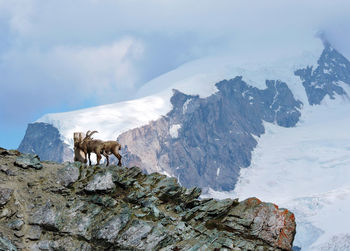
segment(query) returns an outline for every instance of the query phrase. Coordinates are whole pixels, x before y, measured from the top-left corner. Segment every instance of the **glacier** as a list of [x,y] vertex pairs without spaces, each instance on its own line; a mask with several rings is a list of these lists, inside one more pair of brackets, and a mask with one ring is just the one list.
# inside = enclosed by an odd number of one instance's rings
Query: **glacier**
[[[258,140],[258,145],[253,152],[251,167],[241,169],[239,180],[234,190],[229,192],[219,192],[210,189],[204,197],[211,196],[219,199],[230,198],[238,198],[242,199],[255,196],[287,208],[296,214],[297,232],[294,245],[300,247],[304,250],[350,250],[336,247],[350,247],[350,239],[343,236],[350,236],[348,216],[350,208],[350,122],[350,99],[345,96],[339,96],[334,99],[325,98],[320,105],[315,106],[305,105],[303,109],[302,116],[296,127],[288,128],[280,127],[274,124],[265,123],[266,132]],[[346,91],[350,94],[350,88],[343,86]],[[336,239],[343,242],[341,246],[338,242],[332,242]]]

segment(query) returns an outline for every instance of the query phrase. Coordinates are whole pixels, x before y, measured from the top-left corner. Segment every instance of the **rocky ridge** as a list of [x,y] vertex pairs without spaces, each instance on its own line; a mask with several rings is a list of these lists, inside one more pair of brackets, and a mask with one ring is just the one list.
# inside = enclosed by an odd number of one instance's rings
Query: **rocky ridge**
[[230,80],[225,80],[216,84],[218,92],[206,98],[185,94],[175,89],[171,101],[173,108],[167,115],[142,127],[133,129],[121,134],[117,140],[124,146],[123,157],[124,163],[129,166],[137,165],[148,172],[164,171],[168,174],[179,179],[185,187],[196,186],[218,190],[229,191],[233,189],[238,179],[241,168],[248,167],[251,163],[251,155],[253,150],[257,145],[256,137],[260,137],[265,131],[263,121],[274,123],[284,127],[292,127],[298,122],[300,115],[301,102],[295,99],[291,91],[285,82],[270,80],[266,81],[267,88],[262,90],[248,85],[240,76]]
[[200,199],[201,190],[197,187],[188,189],[179,185],[175,179],[156,173],[146,175],[137,167],[98,166],[86,167],[79,162],[60,164],[39,160],[38,156],[0,149],[0,250],[206,250],[291,250],[296,228],[294,214],[271,203],[262,202],[255,197],[242,201],[227,199],[219,201],[212,199]]

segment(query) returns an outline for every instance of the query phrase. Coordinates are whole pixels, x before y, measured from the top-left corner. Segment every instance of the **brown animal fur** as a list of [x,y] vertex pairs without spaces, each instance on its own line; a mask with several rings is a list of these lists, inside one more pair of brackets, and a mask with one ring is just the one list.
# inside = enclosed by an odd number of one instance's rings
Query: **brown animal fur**
[[74,143],[74,161],[78,161],[83,162],[85,161],[84,156],[84,152],[80,149],[79,144],[80,143],[83,141],[84,133],[82,132],[74,132],[74,137],[73,135]]
[[[121,150],[121,145],[116,141],[105,141],[104,143],[97,148],[97,152],[99,152],[103,154],[106,158],[107,162],[107,167],[109,164],[109,155],[113,154],[118,160],[118,166],[121,166],[121,160],[122,156],[119,153],[120,148]],[[100,158],[97,155],[97,162],[99,163]]]
[[101,154],[105,156],[107,160],[107,167],[109,164],[109,156],[107,155],[114,154],[118,159],[118,165],[121,166],[121,156],[119,153],[120,148],[121,150],[121,145],[116,141],[105,141],[93,139],[92,138],[91,136],[95,133],[97,133],[97,131],[88,131],[86,134],[85,138],[83,140],[76,144],[76,147],[83,151],[85,156],[84,163],[87,163],[87,157],[89,160],[89,165],[91,165],[91,161],[90,157],[92,152],[96,154],[97,158],[97,164],[98,166],[102,157]]

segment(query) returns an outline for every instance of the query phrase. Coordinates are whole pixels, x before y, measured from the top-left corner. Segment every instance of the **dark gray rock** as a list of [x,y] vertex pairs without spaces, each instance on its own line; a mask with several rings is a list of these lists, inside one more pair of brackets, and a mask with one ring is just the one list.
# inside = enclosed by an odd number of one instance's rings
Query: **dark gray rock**
[[227,199],[223,200],[219,200],[221,201],[213,200],[208,203],[202,206],[201,210],[205,211],[209,214],[207,215],[221,215],[225,213],[230,209],[232,205],[236,204],[237,206],[238,202],[236,200],[236,202],[230,199]]
[[52,243],[54,242],[47,240],[43,240],[37,243],[39,244],[37,245],[40,251],[41,250],[45,251],[49,251],[53,250],[51,246],[53,245]]
[[154,189],[154,191],[161,200],[165,202],[173,200],[173,201],[177,201],[184,190],[183,189],[178,183],[176,178],[170,178],[168,177],[161,180]]
[[93,178],[87,185],[85,188],[85,191],[91,192],[104,191],[108,191],[113,189],[116,187],[113,181],[112,175],[111,172],[110,172],[106,171],[108,172],[99,173],[95,174]]
[[42,231],[40,226],[34,225],[32,226],[28,226],[29,228],[28,233],[26,237],[27,239],[32,240],[39,240],[42,234]]
[[83,251],[93,251],[97,249],[92,249],[91,245],[88,243],[84,241],[75,239],[70,237],[65,237],[67,238],[61,238],[51,243],[51,247],[52,247],[54,251]]
[[0,231],[0,250],[9,251],[17,251],[17,248],[16,247],[10,240],[3,236],[3,235]]
[[33,123],[28,125],[25,135],[18,148],[18,150],[24,153],[38,154],[42,160],[48,160],[57,162],[72,161],[73,159],[73,150],[66,144],[61,140],[61,136],[59,132],[55,127],[50,124],[44,123]]
[[95,195],[91,197],[90,201],[96,204],[101,205],[105,207],[114,207],[118,202],[114,199],[106,195],[104,196]]
[[76,162],[74,163],[68,163],[65,167],[61,169],[57,172],[57,176],[60,183],[62,185],[66,187],[70,187],[72,184],[78,180],[80,173],[79,169],[81,165],[81,163],[80,162]]
[[32,246],[30,250],[33,251],[39,251],[43,250],[50,251],[82,251],[80,250],[88,251],[92,250],[90,245],[87,243],[83,241],[76,240],[72,238],[68,237],[64,237],[54,241],[50,240],[43,240],[38,242],[33,245]]
[[102,208],[92,203],[87,203],[83,201],[75,201],[68,210],[59,210],[65,212],[60,214],[56,221],[58,223],[57,226],[59,231],[67,233],[72,236],[77,236],[84,239],[89,240],[91,239],[91,234],[89,230],[94,223],[94,218],[102,212]]
[[49,202],[47,202],[45,206],[40,207],[37,211],[36,210],[31,218],[30,217],[29,223],[33,225],[38,225],[45,229],[52,231],[58,231],[59,227],[58,221],[59,219],[59,212],[57,212],[53,205]]
[[299,76],[303,82],[304,87],[308,98],[309,104],[314,105],[320,104],[324,97],[328,96],[332,99],[334,99],[336,94],[341,95],[349,95],[345,91],[340,85],[342,83],[350,85],[350,62],[342,55],[329,44],[327,42],[324,49],[316,67],[309,66],[306,68],[295,71],[295,75]]
[[40,159],[38,155],[32,154],[26,154],[24,153],[17,157],[15,162],[14,164],[20,167],[25,169],[29,168],[33,168],[39,170],[43,167],[41,163],[40,164]]
[[1,188],[0,186],[0,206],[3,206],[10,200],[14,190],[13,189],[5,188]]
[[196,199],[198,199],[201,194],[202,190],[201,189],[197,187],[194,187],[190,189],[187,189],[185,193],[184,193],[182,197],[182,201],[186,201],[184,202],[188,203]]
[[148,235],[151,233],[152,229],[152,225],[144,221],[140,220],[135,220],[131,222],[131,224],[128,229],[123,232],[119,237],[117,241],[118,245],[122,246],[124,248],[135,248],[142,249],[145,245],[144,241],[146,240]]
[[17,231],[21,230],[24,224],[24,221],[19,219],[17,220],[11,221],[8,225],[10,228],[14,230],[19,230]]
[[126,225],[129,222],[130,218],[130,213],[128,210],[124,210],[120,215],[117,215],[113,216],[105,221],[102,225],[103,226],[99,226],[97,230],[95,230],[95,238],[100,240],[104,240],[111,243],[114,243],[119,233]]
[[145,250],[159,250],[164,247],[169,246],[170,243],[173,243],[175,238],[169,233],[167,229],[162,226],[162,224],[158,224],[153,228],[151,233],[147,236],[148,237],[141,242],[143,242],[142,244]]

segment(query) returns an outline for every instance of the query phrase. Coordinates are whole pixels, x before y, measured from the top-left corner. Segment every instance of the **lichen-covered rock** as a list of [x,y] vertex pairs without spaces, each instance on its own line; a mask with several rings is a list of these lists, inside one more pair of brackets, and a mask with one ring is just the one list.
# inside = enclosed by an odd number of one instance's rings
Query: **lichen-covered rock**
[[32,241],[39,240],[42,234],[42,230],[40,226],[32,225],[34,226],[29,226],[28,233],[26,237],[27,239],[32,240]]
[[165,251],[184,250],[291,250],[295,231],[294,215],[286,209],[280,209],[274,204],[262,202],[254,198],[241,202],[229,199],[219,200],[199,198],[201,192],[199,188],[188,189],[179,185],[176,179],[155,173],[149,175],[142,173],[138,167],[128,168],[113,166],[106,167],[102,166],[83,168],[79,162],[64,165],[47,162],[42,163],[45,168],[39,170],[27,169],[14,165],[17,155],[0,155],[0,164],[16,172],[18,176],[12,176],[0,171],[0,178],[3,182],[0,191],[0,229],[0,250],[28,250],[35,251],[50,250],[54,251],[61,250],[161,250]]
[[82,251],[80,250],[88,251],[92,250],[90,245],[83,241],[76,240],[72,238],[68,237],[64,238],[62,238],[58,240],[53,241],[51,240],[45,240],[39,241],[33,244],[30,249],[32,251],[44,251],[42,250],[49,251],[54,251],[58,250],[63,251]]
[[10,240],[3,236],[3,235],[0,231],[0,250],[13,251],[17,251],[17,249],[12,243]]
[[124,211],[119,215],[115,215],[110,218],[109,218],[102,224],[103,225],[98,227],[95,233],[95,238],[97,239],[104,240],[111,243],[115,242],[116,238],[117,238],[119,233],[126,225],[129,222],[130,218],[130,212],[126,211]]
[[39,170],[43,167],[41,163],[40,164],[40,159],[38,155],[28,154],[22,154],[16,158],[15,165],[16,165],[25,169],[29,168],[33,168]]
[[121,234],[117,241],[120,246],[124,248],[130,248],[135,247],[139,249],[143,248],[144,246],[144,242],[147,238],[147,236],[151,233],[152,227],[152,225],[144,221],[140,220],[134,220],[126,231]]
[[17,231],[21,230],[23,225],[24,225],[24,221],[20,219],[16,219],[18,220],[15,220],[11,222],[10,222],[8,226],[12,229],[15,230],[19,230]]
[[112,175],[110,172],[106,172],[104,173],[100,173],[96,174],[93,178],[87,185],[85,188],[85,190],[89,192],[106,191],[110,190],[116,187],[112,179]]
[[0,186],[0,207],[5,205],[10,199],[13,192],[13,189],[5,188],[1,188]]
[[34,213],[30,220],[30,224],[37,225],[41,226],[44,229],[53,231],[57,231],[58,229],[58,223],[59,213],[55,211],[54,205],[51,204],[51,202],[47,202],[45,206],[41,207],[36,211]]
[[286,209],[279,209],[278,206],[271,203],[264,203],[256,198],[250,198],[240,203],[229,212],[226,220],[233,222],[235,221],[229,217],[236,217],[241,219],[236,226],[231,223],[231,227],[235,230],[240,231],[247,231],[246,227],[243,229],[239,227],[239,224],[246,226],[250,226],[250,234],[267,242],[274,246],[278,247],[285,250],[289,250],[292,248],[292,244],[296,230],[295,215]]
[[58,170],[57,175],[59,181],[62,186],[68,187],[78,180],[80,173],[79,168],[81,165],[80,161],[75,163],[70,163],[63,168]]

